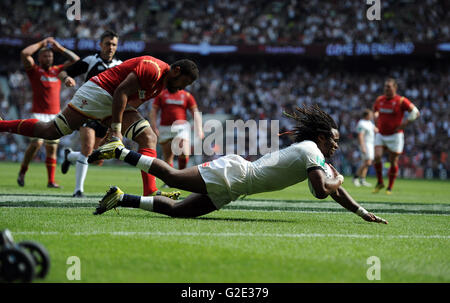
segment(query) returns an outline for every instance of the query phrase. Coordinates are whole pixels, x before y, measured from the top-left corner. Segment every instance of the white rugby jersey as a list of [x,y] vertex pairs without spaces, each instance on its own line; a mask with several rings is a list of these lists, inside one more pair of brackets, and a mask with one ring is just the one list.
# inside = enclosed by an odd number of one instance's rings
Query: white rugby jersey
[[356,128],[358,133],[364,132],[364,141],[366,145],[368,144],[372,145],[374,144],[375,130],[374,132],[375,126],[372,121],[363,119],[362,119],[358,121]]
[[293,144],[286,148],[265,155],[259,159],[251,163],[246,177],[247,187],[247,194],[253,194],[263,192],[280,190],[287,187],[303,181],[308,178],[308,170],[325,166],[325,158],[315,142],[308,140]]

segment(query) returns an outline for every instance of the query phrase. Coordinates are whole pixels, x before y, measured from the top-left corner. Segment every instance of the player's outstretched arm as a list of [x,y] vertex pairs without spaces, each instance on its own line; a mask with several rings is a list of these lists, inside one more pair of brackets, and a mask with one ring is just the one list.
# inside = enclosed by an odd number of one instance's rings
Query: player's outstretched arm
[[343,187],[339,187],[337,191],[331,194],[331,196],[335,201],[348,210],[358,215],[365,220],[369,222],[374,222],[379,223],[388,224],[388,222],[382,218],[378,217],[371,213],[366,210],[357,203]]

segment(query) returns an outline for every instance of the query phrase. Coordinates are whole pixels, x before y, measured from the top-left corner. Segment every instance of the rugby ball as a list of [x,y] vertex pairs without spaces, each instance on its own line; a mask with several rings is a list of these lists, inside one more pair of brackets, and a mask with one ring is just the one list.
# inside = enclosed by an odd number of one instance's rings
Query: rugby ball
[[[323,166],[327,178],[332,178],[333,176],[333,172],[332,170],[326,162],[324,166],[324,168]],[[316,197],[316,195],[313,187],[309,178],[308,179],[308,183],[309,189],[313,196]]]

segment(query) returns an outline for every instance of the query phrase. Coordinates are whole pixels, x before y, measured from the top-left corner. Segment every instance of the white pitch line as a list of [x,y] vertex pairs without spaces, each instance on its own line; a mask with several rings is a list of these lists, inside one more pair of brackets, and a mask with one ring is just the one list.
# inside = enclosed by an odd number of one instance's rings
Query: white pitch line
[[[299,209],[291,210],[269,209],[256,209],[258,208],[250,209],[228,208],[224,208],[219,210],[222,212],[275,212],[281,213],[285,212],[296,213],[321,214],[330,214],[334,215],[339,214],[347,214],[345,213],[351,214],[350,212],[340,211],[333,211],[317,209],[318,210],[305,210]],[[373,210],[374,213],[381,214],[399,215],[418,216],[450,216],[450,214],[430,213],[410,213],[406,212],[404,213],[392,211],[391,212],[387,211],[379,211]],[[42,208],[53,208],[51,207],[31,206],[0,206],[0,209],[19,209]],[[94,206],[77,206],[76,209],[94,209]],[[54,208],[60,208],[58,207],[53,207]]]
[[342,238],[353,238],[376,239],[450,239],[450,235],[379,235],[357,234],[342,234],[300,233],[296,234],[290,233],[285,234],[277,233],[214,233],[192,232],[130,232],[126,231],[98,232],[75,232],[69,233],[54,231],[43,231],[39,232],[35,231],[19,231],[11,233],[22,235],[58,235],[81,236],[110,235],[113,236],[188,236],[201,237],[205,236],[216,237],[264,237],[287,238],[323,238],[327,237]]

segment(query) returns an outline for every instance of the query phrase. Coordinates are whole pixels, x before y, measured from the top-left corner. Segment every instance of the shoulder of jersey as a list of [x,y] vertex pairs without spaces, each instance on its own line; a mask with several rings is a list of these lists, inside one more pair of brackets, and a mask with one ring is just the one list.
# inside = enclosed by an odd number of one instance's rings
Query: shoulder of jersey
[[[47,72],[50,74],[55,75],[59,72],[58,69],[61,68],[57,65],[53,65],[55,66],[52,66],[50,70]],[[44,73],[44,70],[43,71]]]
[[119,59],[113,58],[112,62],[118,65],[122,63],[123,63],[123,61]]
[[302,149],[309,149],[307,150],[313,149],[318,147],[314,141],[306,140],[305,140],[300,142],[294,143],[295,146]]
[[92,54],[94,55],[90,55],[83,58],[82,61],[84,61],[88,63],[93,62],[91,61],[95,61],[99,60],[96,58],[98,58],[98,54]]

